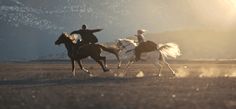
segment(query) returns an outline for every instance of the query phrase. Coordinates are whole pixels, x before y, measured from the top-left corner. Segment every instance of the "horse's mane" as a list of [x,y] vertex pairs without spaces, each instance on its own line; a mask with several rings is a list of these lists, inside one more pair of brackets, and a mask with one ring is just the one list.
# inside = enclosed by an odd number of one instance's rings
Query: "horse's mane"
[[124,41],[130,43],[134,44],[132,45],[137,45],[137,42],[136,44],[135,40],[124,38],[122,39],[118,39],[118,41]]
[[71,40],[72,42],[72,43],[76,44],[78,39],[78,35],[73,34],[73,35],[68,34],[67,32],[63,32],[65,36]]
[[133,42],[135,41],[130,39],[125,38],[121,39],[117,39],[121,41],[123,40],[124,41]]

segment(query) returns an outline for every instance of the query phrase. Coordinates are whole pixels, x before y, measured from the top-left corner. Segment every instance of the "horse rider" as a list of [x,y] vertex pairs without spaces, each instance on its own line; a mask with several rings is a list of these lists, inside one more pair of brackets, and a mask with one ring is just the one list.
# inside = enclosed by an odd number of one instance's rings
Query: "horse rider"
[[81,37],[82,41],[78,40],[77,43],[80,47],[80,45],[89,44],[94,44],[98,42],[98,40],[94,34],[93,33],[101,31],[103,29],[96,29],[90,30],[92,29],[87,29],[87,27],[84,23],[84,25],[82,25],[82,29],[77,30],[70,33],[70,35],[75,34],[79,34]]
[[135,57],[136,55],[135,59],[136,61],[140,60],[141,55],[144,50],[142,50],[146,48],[144,44],[145,40],[144,33],[146,30],[142,29],[138,29],[140,30],[137,30],[137,35],[134,35],[137,37],[138,41],[138,45],[135,49]]
[[139,29],[141,30],[137,30],[137,35],[134,36],[136,36],[138,40],[138,44],[145,42],[144,41],[144,32],[147,30]]

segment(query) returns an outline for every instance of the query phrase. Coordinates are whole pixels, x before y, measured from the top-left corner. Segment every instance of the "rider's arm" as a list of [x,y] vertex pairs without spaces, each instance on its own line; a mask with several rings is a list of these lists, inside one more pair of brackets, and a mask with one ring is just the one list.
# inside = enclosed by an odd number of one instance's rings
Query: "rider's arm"
[[104,29],[94,29],[89,31],[93,32],[92,33],[101,31],[102,30]]

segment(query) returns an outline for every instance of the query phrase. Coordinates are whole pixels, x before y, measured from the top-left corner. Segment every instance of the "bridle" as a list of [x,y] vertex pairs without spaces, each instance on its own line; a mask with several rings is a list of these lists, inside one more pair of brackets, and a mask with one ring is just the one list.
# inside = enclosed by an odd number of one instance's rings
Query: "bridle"
[[[127,43],[129,44],[125,45],[121,42],[117,42],[120,44],[121,48],[121,50],[125,49],[133,43]],[[135,49],[129,49],[131,50],[127,50],[126,53],[130,52],[131,51]]]
[[123,42],[122,45],[121,45],[124,50],[125,48],[131,45],[131,43],[127,44],[128,45],[123,45]]

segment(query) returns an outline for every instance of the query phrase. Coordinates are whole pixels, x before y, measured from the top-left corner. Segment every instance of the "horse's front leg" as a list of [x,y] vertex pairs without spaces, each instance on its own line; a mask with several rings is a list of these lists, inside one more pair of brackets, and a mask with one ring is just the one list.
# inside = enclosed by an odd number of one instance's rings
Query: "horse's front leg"
[[130,56],[128,63],[127,63],[125,68],[124,71],[125,73],[131,65],[135,62],[134,56],[132,56],[131,58]]
[[125,69],[128,69],[130,66],[131,65],[135,62],[133,60],[129,60],[129,61],[126,65]]
[[118,67],[116,68],[120,69],[121,67],[121,61],[119,55],[120,54],[117,54],[115,55],[119,63],[118,62]]
[[72,69],[72,73],[74,77],[76,72],[75,70],[74,61],[74,60],[75,59],[71,59]]
[[135,56],[131,56],[129,59],[128,63],[126,64],[126,68],[127,70],[130,66],[131,65],[135,62]]
[[89,70],[85,69],[82,65],[82,64],[81,60],[77,60],[77,61],[79,65],[81,70],[85,71],[86,73],[90,73]]

